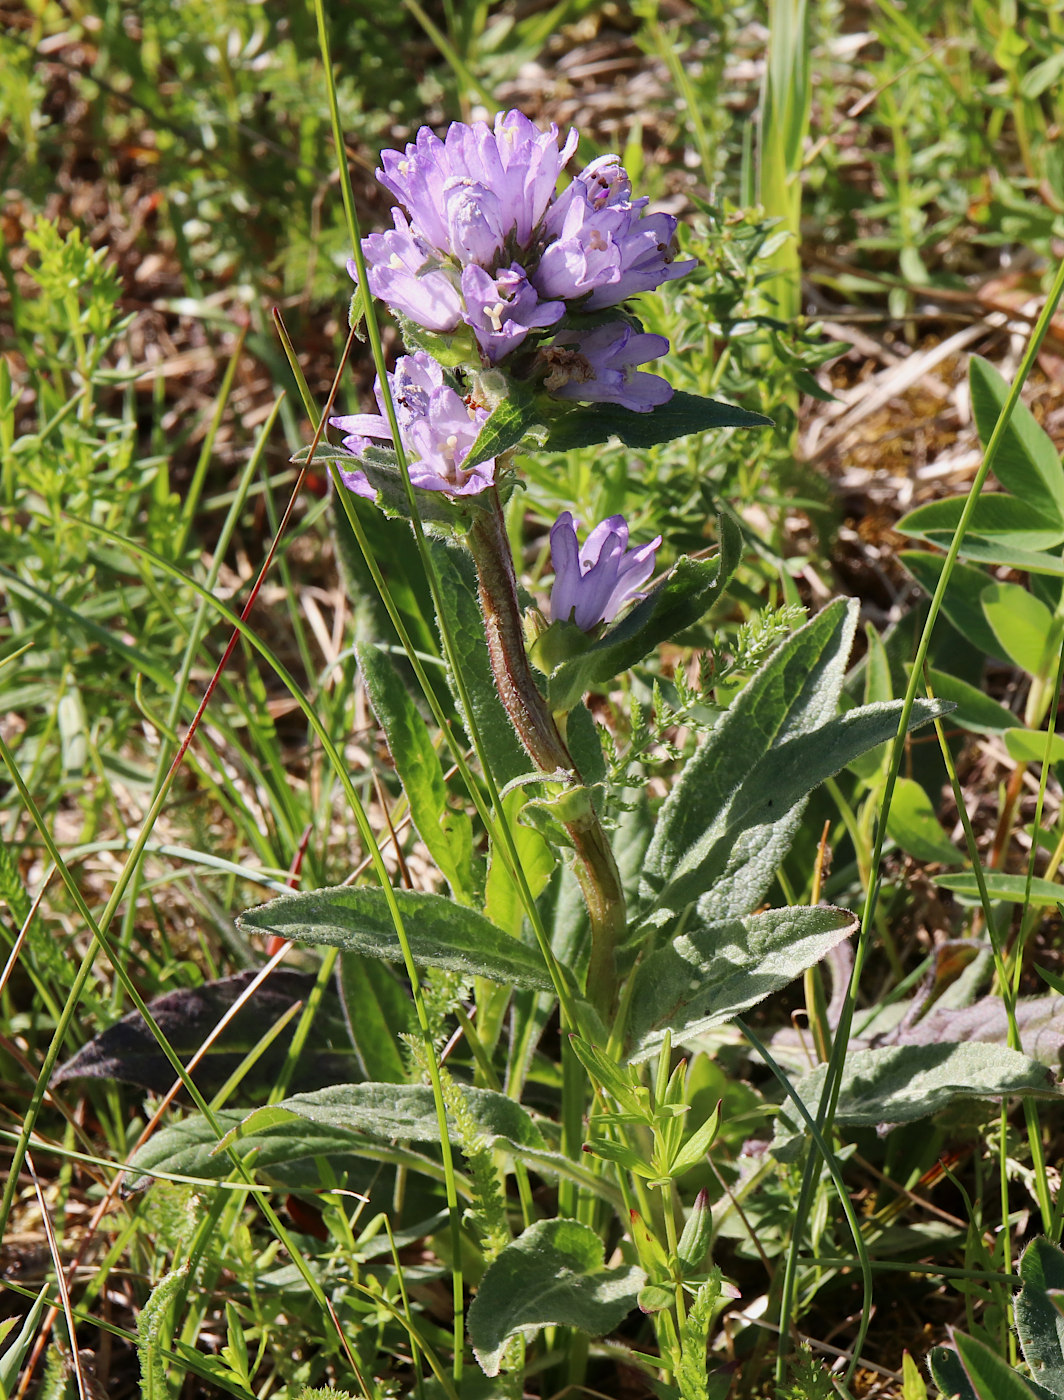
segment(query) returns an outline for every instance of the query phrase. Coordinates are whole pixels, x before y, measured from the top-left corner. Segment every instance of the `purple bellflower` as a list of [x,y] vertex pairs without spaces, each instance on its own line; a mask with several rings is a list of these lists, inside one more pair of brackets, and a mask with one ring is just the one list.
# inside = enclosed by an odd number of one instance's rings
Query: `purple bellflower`
[[535,289],[530,285],[524,268],[516,261],[510,268],[499,271],[494,277],[478,265],[467,266],[462,272],[461,286],[466,308],[463,318],[471,328],[482,351],[490,364],[495,364],[524,341],[530,330],[555,324],[565,312],[565,303],[559,300],[540,302]]
[[[427,330],[443,333],[455,330],[462,320],[462,303],[454,275],[442,266],[422,238],[414,232],[401,210],[393,209],[393,230],[372,234],[362,241],[371,292]],[[348,272],[357,284],[357,270],[353,259],[346,264]]]
[[[463,464],[489,414],[487,409],[467,402],[445,380],[441,366],[423,350],[397,359],[395,371],[388,376],[403,446],[408,458],[411,480],[416,487],[457,496],[475,495],[494,484],[495,465],[494,458],[465,469]],[[380,415],[360,414],[330,419],[330,424],[346,434],[342,444],[357,457],[375,442],[393,442],[379,379],[374,388]],[[346,486],[357,494],[372,499],[376,494],[363,471],[340,472]]]
[[440,253],[455,258],[462,267],[474,262],[491,269],[509,238],[516,247],[527,248],[553,196],[558,177],[576,148],[578,134],[571,130],[560,148],[557,125],[542,133],[524,114],[514,110],[496,117],[493,130],[484,123],[452,123],[443,141],[424,126],[403,153],[389,149],[381,153],[383,169],[378,178],[406,210],[419,236]]
[[[633,199],[630,179],[615,155],[594,160],[557,195],[557,180],[576,148],[577,133],[571,130],[562,142],[556,125],[542,132],[518,110],[498,115],[493,125],[453,123],[442,140],[425,126],[404,150],[383,150],[378,178],[402,207],[393,211],[393,229],[364,239],[370,292],[427,330],[448,335],[464,323],[473,331],[484,365],[498,365],[535,332],[537,341],[570,310],[578,314],[607,308],[689,272],[695,260],[673,261],[677,220],[666,213],[647,214],[647,199]],[[557,338],[550,389],[568,398],[619,403],[646,412],[672,395],[663,379],[633,372],[636,365],[658,354],[659,337],[630,335],[614,325],[605,336],[598,327],[579,341],[568,332]]]
[[648,412],[669,400],[673,393],[672,387],[660,376],[638,371],[637,366],[666,353],[669,343],[665,337],[636,331],[625,322],[611,322],[581,334],[574,331],[563,332],[540,353],[548,369],[543,385],[553,396],[587,402],[613,403],[637,412]]
[[572,514],[565,510],[549,531],[555,579],[550,596],[551,622],[572,620],[584,632],[591,632],[601,624],[612,621],[624,605],[635,597],[653,573],[655,552],[661,543],[661,535],[646,545],[628,549],[629,529],[622,515],[611,516],[593,529],[580,548]]
[[543,223],[548,240],[536,274],[536,284],[545,295],[574,297],[591,292],[582,309],[595,310],[615,305],[629,297],[686,274],[697,265],[694,259],[673,263],[672,256],[677,220],[668,214],[644,215],[647,198],[632,200],[630,180],[615,156],[606,154],[586,167],[554,202]]

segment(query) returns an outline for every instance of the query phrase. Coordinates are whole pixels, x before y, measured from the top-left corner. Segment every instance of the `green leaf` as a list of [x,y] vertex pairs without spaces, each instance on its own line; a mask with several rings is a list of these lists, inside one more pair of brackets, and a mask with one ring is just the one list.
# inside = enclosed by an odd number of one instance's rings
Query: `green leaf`
[[710,1400],[707,1364],[710,1326],[723,1294],[723,1280],[719,1269],[714,1268],[709,1278],[700,1287],[688,1310],[681,1334],[681,1349],[676,1378],[682,1400]]
[[[835,715],[856,625],[856,605],[837,600],[787,639],[741,691],[712,734],[685,769],[661,809],[655,831],[643,863],[642,897],[648,901],[664,885],[678,859],[692,846],[744,780],[757,756],[774,742],[812,729]],[[786,824],[782,832],[750,832],[733,852],[728,873],[754,862],[755,872],[747,883],[767,885],[788,845],[791,832]],[[756,868],[767,845],[774,844],[772,870]],[[720,897],[717,902],[730,914],[744,914],[753,904],[738,906]],[[773,816],[773,827],[785,816],[782,811]]]
[[[980,601],[982,593],[991,581],[984,571],[958,561],[952,570],[942,605],[943,611],[953,627],[981,653],[1003,660],[1007,659],[985,617]],[[903,551],[897,557],[929,597],[935,593],[946,556],[918,551]]]
[[926,1386],[911,1355],[907,1351],[903,1353],[902,1392],[902,1400],[928,1400]]
[[475,894],[472,870],[472,825],[468,814],[450,806],[441,763],[425,722],[386,652],[376,646],[360,645],[355,651],[371,704],[384,733],[410,808],[411,818],[428,851],[447,880],[457,901],[471,905]]
[[[354,1189],[368,1188],[380,1171],[378,1163],[366,1156],[366,1136],[324,1123],[309,1123],[286,1113],[280,1121],[269,1121],[260,1134],[243,1136],[242,1147],[253,1156],[255,1175],[260,1181],[289,1190],[319,1190],[322,1182],[322,1162],[328,1163],[333,1174]],[[154,1134],[144,1146],[135,1153],[130,1165],[135,1190],[148,1184],[151,1172],[164,1172],[208,1182],[226,1177],[233,1168],[228,1156],[215,1155],[218,1139],[210,1124],[201,1115],[193,1115]],[[238,1110],[224,1110],[217,1115],[223,1128],[238,1128],[246,1115]]]
[[616,435],[627,447],[648,448],[693,433],[727,427],[758,427],[773,426],[773,421],[763,415],[682,391],[676,391],[668,402],[644,414],[614,405],[583,406],[560,415],[551,422],[544,451],[563,452],[604,443]]
[[477,1359],[487,1376],[498,1375],[507,1340],[520,1333],[529,1338],[546,1325],[573,1326],[596,1337],[614,1329],[635,1305],[646,1275],[636,1267],[604,1268],[604,1241],[593,1229],[574,1220],[561,1218],[537,1222],[504,1248],[485,1273],[468,1315],[468,1331]]
[[[929,676],[933,692],[938,699],[950,702],[957,707],[950,715],[950,724],[957,724],[972,732],[988,734],[1002,734],[1014,729],[1023,730],[1023,721],[1004,706],[993,700],[982,691],[964,681],[941,671],[930,669]],[[908,675],[912,668],[906,667]]]
[[993,582],[984,589],[980,601],[987,621],[1008,658],[1033,677],[1043,677],[1054,660],[1059,640],[1059,627],[1046,605],[1025,588],[1017,584]]
[[947,838],[923,786],[913,779],[901,777],[897,781],[887,820],[887,834],[905,851],[922,861],[953,865],[963,864],[964,856]]
[[[1036,505],[1004,493],[995,493],[982,496],[976,501],[961,551],[967,557],[977,557],[973,551],[977,544],[991,545],[1006,556],[1001,562],[1021,556],[1019,552],[1034,552],[1054,548],[1064,541],[1064,523],[1055,517],[1047,517]],[[902,518],[896,527],[901,533],[947,547],[951,543],[965,505],[965,497],[955,496],[921,506]]]
[[[15,1393],[23,1363],[29,1351],[48,1305],[49,1284],[45,1283],[22,1322],[18,1335],[11,1341],[0,1355],[0,1394],[6,1397]],[[13,1328],[17,1319],[12,1318],[9,1325]]]
[[1008,731],[1005,736],[1005,744],[1010,756],[1018,762],[1031,763],[1041,763],[1046,760],[1047,751],[1050,764],[1064,761],[1064,735],[1055,732],[1051,737],[1047,731],[1016,728]]
[[172,1303],[185,1288],[190,1268],[187,1262],[163,1277],[155,1287],[137,1317],[137,1335],[136,1342],[141,1374],[141,1395],[144,1400],[170,1400],[165,1354],[170,1351],[174,1322],[170,1315]]
[[414,1029],[411,1000],[389,969],[374,959],[344,951],[339,958],[338,980],[346,1023],[363,1073],[370,1080],[404,1083],[408,1077],[399,1045],[399,1036]]
[[[727,722],[738,710],[738,700],[689,764],[664,805],[657,835],[648,854],[648,882],[659,870],[667,879],[655,902],[655,912],[678,913],[716,883],[734,858],[737,837],[748,831],[766,829],[805,799],[810,791],[856,757],[896,735],[903,702],[855,708],[808,733],[802,733],[782,743],[771,744],[771,715],[762,730]],[[950,710],[947,705],[918,699],[910,712],[910,730]]]
[[[484,628],[484,615],[478,598],[475,568],[467,550],[450,547],[439,541],[429,541],[429,547],[440,581],[442,606],[456,652],[456,664],[460,668],[476,724],[493,774],[500,787],[529,772],[532,765],[520,744],[500,699],[490,664]],[[460,703],[452,677],[448,676],[456,702]]]
[[1064,1393],[1064,1321],[1059,1308],[1060,1290],[1064,1289],[1064,1254],[1058,1246],[1043,1238],[1037,1238],[1028,1245],[1020,1261],[1019,1273],[1024,1285],[1015,1300],[1015,1320],[1024,1358],[1035,1379],[1058,1397]]
[[[1060,1096],[1049,1068],[1023,1054],[1000,1046],[969,1042],[953,1044],[911,1045],[851,1051],[846,1058],[835,1121],[840,1125],[873,1126],[911,1122],[931,1116],[959,1099],[998,1099],[1015,1095]],[[773,1152],[785,1160],[798,1140],[804,1140],[805,1126],[788,1098],[777,1120]],[[823,1064],[801,1078],[794,1088],[809,1111],[816,1114],[827,1069]]]
[[[1027,877],[1021,874],[1006,874],[991,870],[983,870],[983,877],[990,899],[1022,904],[1029,893],[1029,902],[1033,905],[1052,906],[1064,901],[1064,885],[1036,877],[1031,880],[1029,892]],[[935,883],[971,902],[978,902],[980,897],[976,877],[971,873],[954,874],[935,876]]]
[[[436,966],[519,987],[547,991],[553,988],[540,954],[504,934],[482,915],[439,895],[397,890],[393,894],[399,908],[414,960],[420,966]],[[236,923],[244,932],[275,934],[294,941],[332,946],[402,964],[402,953],[384,891],[375,887],[341,887],[285,895],[240,915]]]
[[[332,1131],[341,1130],[387,1141],[440,1142],[440,1131],[432,1088],[426,1085],[384,1083],[339,1084],[308,1094],[291,1096],[274,1105],[259,1108],[230,1131],[216,1150],[248,1138],[255,1139],[294,1119]],[[468,1086],[457,1086],[474,1127],[485,1136],[487,1145],[498,1142],[539,1151],[545,1150],[547,1145],[538,1127],[525,1109],[504,1094]],[[449,1123],[449,1137],[459,1142],[458,1130]]]
[[561,712],[572,710],[584,693],[606,684],[623,671],[635,665],[662,642],[700,621],[723,591],[741,557],[742,536],[738,526],[728,517],[719,517],[720,552],[715,560],[680,559],[664,580],[614,626],[585,651],[558,666],[550,678],[547,690],[553,710]]
[[[1049,520],[1064,521],[1064,476],[1059,455],[1052,441],[1023,403],[1018,401],[1000,443],[994,466],[994,473],[1004,488],[1042,512]],[[972,408],[981,442],[986,447],[1010,392],[1010,386],[989,362],[978,356],[971,356],[969,370]],[[1057,55],[1058,72],[1062,55]],[[1030,80],[1038,69],[1026,75]]]
[[857,921],[847,910],[798,906],[688,929],[650,955],[636,968],[630,1025],[631,1060],[643,1061],[660,1048],[668,1031],[677,1044],[727,1021],[795,979],[855,930]]
[[933,1379],[943,1396],[956,1400],[979,1400],[972,1388],[958,1354],[949,1347],[932,1347],[928,1357],[928,1366]]
[[714,1112],[692,1133],[678,1154],[669,1165],[669,1176],[677,1179],[696,1165],[701,1163],[719,1130],[722,1111],[722,1104],[719,1100]]
[[999,1355],[983,1343],[962,1333],[953,1333],[953,1341],[977,1400],[1038,1400],[1037,1392]]
[[976,537],[965,537],[962,551],[969,559],[992,565],[1003,565],[1037,575],[1041,574],[1057,577],[1064,577],[1064,562],[1059,553],[1041,553],[1032,548],[1020,548],[1010,544]]
[[502,455],[519,444],[536,422],[538,414],[534,400],[525,392],[518,392],[519,387],[511,381],[506,395],[490,413],[463,462],[463,469],[467,470],[480,463]]

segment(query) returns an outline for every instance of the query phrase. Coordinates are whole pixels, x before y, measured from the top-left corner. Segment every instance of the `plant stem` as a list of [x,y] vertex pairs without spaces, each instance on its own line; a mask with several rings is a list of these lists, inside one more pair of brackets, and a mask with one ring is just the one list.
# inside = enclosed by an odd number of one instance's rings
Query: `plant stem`
[[[528,755],[541,773],[571,790],[585,786],[547,701],[540,690],[526,650],[513,560],[497,489],[492,488],[482,496],[486,507],[476,514],[467,539],[476,565],[491,666],[502,702]],[[587,906],[591,931],[591,951],[587,982],[588,997],[600,1014],[607,1017],[614,1008],[617,986],[614,951],[626,924],[625,898],[612,850],[597,813],[590,801],[577,815],[561,820],[576,852],[575,872]]]

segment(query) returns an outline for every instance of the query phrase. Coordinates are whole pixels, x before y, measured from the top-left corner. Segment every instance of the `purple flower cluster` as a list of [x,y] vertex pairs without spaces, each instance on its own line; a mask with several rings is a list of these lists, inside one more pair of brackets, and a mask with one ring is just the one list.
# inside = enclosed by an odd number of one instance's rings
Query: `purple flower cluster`
[[[466,470],[463,465],[489,413],[487,409],[467,403],[446,380],[439,364],[425,352],[400,357],[388,379],[412,483],[419,488],[461,496],[475,495],[494,483],[495,460],[483,461]],[[380,414],[360,414],[330,419],[331,425],[347,434],[342,445],[358,457],[376,442],[393,442],[379,378],[374,387]],[[372,499],[377,494],[362,470],[340,471],[345,485],[356,494]]]
[[551,622],[571,621],[583,631],[591,632],[601,624],[612,621],[624,605],[635,597],[653,573],[655,554],[661,543],[661,535],[646,545],[628,548],[629,528],[622,515],[611,516],[593,529],[580,548],[572,513],[564,511],[549,531],[555,579],[550,598]]
[[[646,214],[647,199],[633,199],[629,179],[615,156],[603,156],[586,167],[559,196],[555,184],[577,145],[573,130],[561,145],[556,125],[543,133],[521,113],[512,110],[488,124],[452,124],[443,140],[424,127],[404,152],[384,151],[378,178],[402,206],[393,211],[393,229],[363,240],[370,292],[428,331],[447,334],[469,326],[485,364],[496,365],[520,347],[532,332],[547,332],[569,312],[600,311],[688,272],[694,261],[672,262],[676,220],[667,214]],[[668,349],[664,338],[637,334],[620,318],[583,335],[565,330],[541,352],[531,373],[543,373],[547,390],[563,397],[614,403],[644,413],[672,395],[665,381],[634,368]]]

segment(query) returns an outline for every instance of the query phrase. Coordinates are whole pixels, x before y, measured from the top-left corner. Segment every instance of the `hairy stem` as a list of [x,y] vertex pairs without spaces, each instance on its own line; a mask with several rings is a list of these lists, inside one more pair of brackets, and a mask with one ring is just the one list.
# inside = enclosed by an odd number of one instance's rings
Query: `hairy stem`
[[[585,785],[535,676],[525,645],[513,560],[497,489],[491,488],[482,498],[486,508],[477,512],[468,536],[476,567],[491,665],[502,702],[528,755],[541,773],[572,789]],[[575,850],[575,870],[588,910],[592,942],[587,984],[588,999],[604,1017],[613,1011],[616,995],[615,948],[626,924],[625,900],[613,852],[598,816],[589,802],[579,815],[563,823]]]

